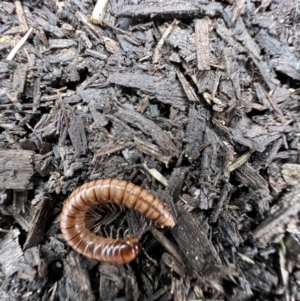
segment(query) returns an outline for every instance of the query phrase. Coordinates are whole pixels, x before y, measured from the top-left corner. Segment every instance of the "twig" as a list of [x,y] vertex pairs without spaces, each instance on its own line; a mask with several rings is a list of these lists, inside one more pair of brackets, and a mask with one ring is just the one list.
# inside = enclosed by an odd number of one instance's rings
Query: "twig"
[[277,114],[277,117],[284,123],[288,122],[287,121],[284,116],[280,109],[279,109],[277,105],[273,100],[273,99],[269,93],[265,92],[265,94],[270,104],[273,109]]
[[31,33],[33,30],[33,28],[30,28],[26,34],[24,36],[16,45],[11,51],[7,57],[6,59],[8,60],[12,60],[18,51],[23,45],[29,37]]
[[115,31],[120,33],[121,34],[125,35],[132,39],[134,39],[132,40],[138,44],[135,45],[139,45],[143,42],[145,42],[147,41],[141,38],[136,37],[130,32],[128,32],[119,28],[115,26],[109,22],[105,21],[102,21],[103,25]]
[[164,42],[172,30],[173,30],[174,26],[178,25],[180,22],[180,20],[178,20],[174,19],[174,20],[168,27],[163,34],[156,47],[154,51],[153,58],[153,64],[157,64],[159,59],[159,54],[162,47],[164,43]]

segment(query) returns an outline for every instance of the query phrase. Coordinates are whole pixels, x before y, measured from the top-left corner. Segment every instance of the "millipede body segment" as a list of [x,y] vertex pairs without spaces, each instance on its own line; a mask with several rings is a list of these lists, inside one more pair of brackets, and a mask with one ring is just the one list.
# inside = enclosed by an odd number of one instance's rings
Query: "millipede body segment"
[[101,179],[99,180],[90,182],[83,185],[76,189],[69,197],[63,207],[60,218],[60,224],[61,230],[65,239],[70,246],[79,253],[96,260],[116,264],[121,264],[128,263],[135,259],[139,253],[141,248],[139,241],[135,236],[124,240],[119,240],[101,237],[96,235],[86,228],[85,221],[85,216],[90,207],[99,204],[112,203],[129,208],[157,223],[164,226],[171,227],[175,226],[173,216],[163,203],[158,198],[141,187],[129,182],[116,179]]

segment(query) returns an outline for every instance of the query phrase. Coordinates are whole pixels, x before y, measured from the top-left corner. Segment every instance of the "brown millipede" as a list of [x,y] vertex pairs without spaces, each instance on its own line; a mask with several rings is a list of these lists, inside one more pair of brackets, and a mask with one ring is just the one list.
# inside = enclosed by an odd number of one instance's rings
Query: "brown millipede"
[[76,189],[69,197],[63,207],[60,218],[60,224],[61,230],[65,239],[70,246],[79,253],[96,260],[116,264],[121,264],[128,263],[135,259],[139,253],[141,248],[139,241],[135,236],[124,240],[119,240],[101,237],[96,235],[86,228],[85,221],[85,216],[90,207],[94,205],[106,203],[113,203],[134,210],[140,214],[161,225],[171,227],[175,226],[173,216],[163,203],[155,196],[141,187],[129,182],[116,179],[102,179],[90,182],[83,185]]

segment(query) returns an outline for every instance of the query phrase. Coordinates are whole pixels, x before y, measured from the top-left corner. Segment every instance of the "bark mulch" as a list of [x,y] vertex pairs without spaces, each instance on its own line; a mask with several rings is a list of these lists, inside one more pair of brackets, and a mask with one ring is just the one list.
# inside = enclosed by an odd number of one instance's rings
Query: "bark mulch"
[[[0,300],[84,301],[109,300],[121,301],[166,300],[300,300],[300,84],[300,3],[296,0],[231,0],[223,1],[195,0],[108,0],[101,25],[89,21],[97,1],[87,0],[54,1],[29,0],[25,1],[1,1],[0,8]],[[168,205],[176,220],[174,229],[162,228],[132,212],[116,206],[102,206],[90,211],[89,225],[100,235],[114,238],[128,234],[141,236],[142,252],[131,264],[119,266],[96,262],[78,254],[65,243],[59,228],[59,216],[64,202],[71,192],[84,183],[101,178],[116,178],[132,182],[152,192]]]

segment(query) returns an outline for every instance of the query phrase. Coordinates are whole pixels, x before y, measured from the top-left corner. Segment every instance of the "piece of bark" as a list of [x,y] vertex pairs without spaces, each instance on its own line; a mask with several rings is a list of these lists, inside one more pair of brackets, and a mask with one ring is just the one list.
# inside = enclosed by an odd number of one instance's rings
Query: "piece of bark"
[[222,209],[223,209],[224,205],[228,204],[229,201],[231,196],[232,186],[230,183],[228,183],[224,185],[224,186],[221,193],[216,205],[213,210],[210,217],[210,223],[215,223],[218,219]]
[[266,96],[266,92],[262,86],[261,84],[256,82],[256,83],[253,84],[255,88],[256,92],[256,94],[259,100],[263,106],[269,109],[271,109],[271,107],[270,103],[267,98]]
[[246,52],[248,51],[237,41],[232,37],[233,33],[232,30],[228,29],[223,19],[219,18],[218,21],[217,23],[216,21],[216,33],[221,36],[222,39],[228,43],[228,45],[234,47],[234,48],[237,53]]
[[228,76],[231,80],[235,90],[235,97],[239,99],[241,99],[241,92],[240,73],[240,69],[237,61],[235,58],[237,54],[236,53],[234,49],[235,48],[226,48],[223,50],[224,62],[226,70]]
[[152,296],[147,299],[145,299],[145,301],[160,300],[170,300],[169,296],[163,296],[168,292],[168,288],[165,284],[161,289],[157,290]]
[[285,193],[280,203],[274,206],[273,211],[271,208],[271,215],[258,226],[253,232],[253,238],[257,240],[262,243],[266,244],[272,242],[278,242],[285,232],[285,228],[287,224],[293,220],[293,216],[297,216],[300,210],[300,204],[299,200],[300,196],[300,190],[299,186],[294,186],[290,192]]
[[245,3],[245,0],[239,0],[235,1],[235,2],[232,14],[232,22],[234,23],[240,15]]
[[25,250],[39,244],[39,243],[42,239],[44,234],[44,229],[49,217],[51,214],[52,205],[49,199],[46,197],[39,195],[37,195],[34,201],[38,201],[38,205],[34,206],[35,212],[35,214],[31,222],[31,229],[30,229],[23,247],[24,251]]
[[241,183],[247,187],[250,187],[255,190],[259,189],[263,189],[264,190],[269,191],[268,186],[268,184],[265,179],[261,176],[259,174],[256,170],[254,170],[252,166],[246,163],[234,171],[234,173],[237,178]]
[[177,75],[177,76],[184,90],[186,95],[189,100],[190,101],[194,101],[192,102],[198,101],[199,103],[199,99],[197,95],[192,87],[181,72],[178,70],[176,71]]
[[127,87],[138,89],[150,95],[154,95],[158,101],[167,104],[184,111],[186,106],[186,97],[181,85],[173,80],[163,77],[162,78],[154,76],[149,75],[144,73],[140,74],[120,73],[113,73],[108,78],[108,82]]
[[239,234],[236,223],[235,223],[231,220],[226,212],[223,212],[220,217],[218,221],[216,232],[216,237],[224,247],[234,247],[232,246],[238,247],[242,241],[242,239]]
[[53,159],[52,155],[52,151],[48,153],[47,153],[44,155],[35,154],[34,159],[34,169],[40,176],[44,177],[50,175],[50,174],[53,170],[51,163]]
[[276,162],[272,162],[268,167],[268,172],[269,176],[268,181],[270,186],[272,190],[272,195],[278,196],[283,190],[287,188],[287,184],[284,179],[281,173],[280,168]]
[[183,3],[180,1],[175,1],[171,0],[163,1],[158,0],[153,3],[153,1],[144,1],[143,3],[130,5],[123,5],[119,7],[116,13],[116,17],[148,17],[173,18],[182,18],[186,17],[190,18],[195,16],[204,15],[214,16],[220,13],[223,7],[220,3],[215,2],[211,3],[205,0],[199,0],[193,1],[189,0]]
[[198,93],[209,92],[212,94],[214,89],[215,81],[216,77],[216,73],[213,71],[205,71],[207,72],[202,72],[197,79],[197,83]]
[[70,82],[78,82],[80,79],[80,75],[77,69],[78,64],[77,60],[73,60],[75,61],[70,62],[67,68],[67,80]]
[[137,107],[137,111],[142,114],[144,114],[144,113],[149,106],[149,97],[150,96],[146,95],[141,99],[140,98],[139,105]]
[[23,93],[25,86],[27,73],[28,69],[28,65],[26,64],[18,64],[18,66],[15,71],[13,77],[13,90],[18,93]]
[[13,190],[13,203],[5,209],[14,217],[14,218],[17,223],[26,231],[29,231],[34,213],[34,211],[30,205],[28,201],[28,191],[26,190]]
[[18,263],[23,263],[24,261],[24,255],[19,243],[19,238],[20,232],[18,229],[14,229],[9,231],[0,242],[0,257],[1,269],[7,276],[8,277],[14,274],[18,269]]
[[115,300],[120,290],[125,288],[124,287],[125,283],[123,278],[120,274],[120,268],[122,269],[123,268],[118,266],[105,263],[99,267],[100,279],[99,292],[100,296],[100,300]]
[[50,24],[54,26],[58,26],[57,25],[60,21],[59,17],[54,14],[46,5],[43,5],[41,8],[41,10],[46,16],[49,23]]
[[24,255],[20,247],[19,242],[19,237],[20,233],[18,229],[13,229],[15,230],[10,230],[0,242],[0,262],[2,271],[9,277],[16,273],[17,273],[17,278],[25,280],[31,282],[35,279],[36,274],[36,270],[29,265],[25,262]]
[[185,177],[188,171],[188,169],[186,168],[174,168],[172,173],[170,177],[168,182],[167,191],[173,198],[173,202],[176,203],[178,200],[180,196],[182,188],[184,183]]
[[142,139],[136,136],[135,135],[134,139],[136,147],[139,151],[150,156],[153,156],[158,160],[162,162],[168,167],[168,164],[171,158],[171,156],[167,156],[162,153],[157,146]]
[[112,141],[112,142],[107,143],[103,146],[98,149],[95,154],[95,158],[99,158],[99,157],[108,155],[121,151],[126,148],[130,147],[132,144],[131,142],[117,143]]
[[176,258],[167,253],[163,253],[161,257],[161,262],[162,262],[172,270],[182,277],[185,275],[186,275],[186,268],[183,262],[179,262]]
[[153,235],[158,242],[163,246],[165,250],[171,254],[180,264],[184,265],[185,259],[181,252],[179,251],[177,246],[176,246],[167,238],[166,238],[164,234],[156,229],[157,228],[152,227],[151,230],[152,235]]
[[209,21],[208,17],[203,19],[196,19],[194,23],[195,25],[195,42],[197,54],[197,66],[199,70],[210,70],[210,51],[209,30]]
[[195,40],[194,35],[190,32],[184,29],[177,25],[168,37],[165,43],[174,49],[178,49],[179,54],[183,60],[184,59],[187,63],[196,59],[196,53]]
[[300,263],[300,249],[299,234],[297,234],[289,233],[286,238],[285,236],[284,242],[286,249],[287,253],[287,257],[289,260],[294,262],[299,265]]
[[190,196],[192,195],[186,194],[182,194],[181,199],[181,200],[185,203],[184,208],[187,212],[191,212],[194,209],[199,206],[199,200],[195,197]]
[[286,151],[283,151],[279,152],[275,155],[274,159],[289,159],[289,161],[294,162],[298,162],[299,155],[299,151],[295,150],[290,150]]
[[255,38],[261,47],[269,54],[274,56],[271,61],[276,70],[279,71],[296,80],[300,80],[300,75],[299,68],[295,68],[295,61],[299,61],[299,56],[292,51],[290,47],[284,45],[277,39],[271,36],[263,29],[261,29]]
[[289,50],[285,48],[279,40],[274,37],[270,35],[263,29],[261,29],[255,37],[256,42],[257,41],[261,48],[262,48],[269,54],[279,56],[277,55],[281,55],[286,51],[288,51]]
[[64,49],[69,47],[77,45],[76,44],[76,42],[74,40],[70,39],[49,39],[49,48],[52,49],[57,49],[61,48]]
[[276,78],[276,74],[271,65],[269,64],[265,61],[264,60],[255,58],[250,52],[249,55],[252,60],[261,74],[266,84],[268,85],[269,89],[274,89],[276,86],[272,80]]
[[120,107],[114,115],[124,121],[127,122],[143,131],[147,135],[152,136],[152,138],[161,149],[164,155],[171,156],[178,156],[179,151],[166,133],[158,126],[152,121],[146,118],[137,112],[129,110],[125,110]]
[[245,278],[248,282],[250,287],[249,288],[253,291],[257,291],[263,293],[270,293],[273,291],[274,287],[278,287],[278,276],[274,273],[276,272],[272,272],[272,269],[267,269],[265,265],[258,262],[254,264],[250,264],[238,258],[237,263]]
[[108,56],[106,54],[102,53],[101,53],[98,51],[91,49],[86,49],[85,52],[86,55],[88,55],[92,56],[101,60],[107,60]]
[[171,231],[173,236],[177,242],[182,252],[188,260],[190,264],[198,273],[202,274],[204,269],[208,265],[221,265],[221,261],[212,243],[208,240],[206,235],[203,231],[200,222],[194,218],[192,214],[183,211],[179,217],[175,226]]
[[71,117],[69,129],[68,130],[71,141],[76,153],[79,155],[85,154],[86,153],[87,145],[87,140],[84,128],[84,125],[81,117],[76,116],[72,118]]
[[268,145],[272,142],[279,139],[281,135],[280,133],[274,132],[271,133],[266,131],[265,128],[252,122],[247,116],[243,114],[241,119],[239,123],[233,128],[229,128],[232,135],[233,140],[252,149],[254,149],[259,152],[263,152]]
[[299,66],[297,69],[297,65],[295,68],[295,62],[299,62],[299,56],[298,56],[293,53],[291,53],[287,52],[278,58],[275,58],[270,61],[272,61],[272,65],[274,66],[276,71],[284,74],[295,80],[299,81],[300,79],[300,75]]
[[28,32],[28,26],[25,18],[23,9],[21,3],[21,1],[15,1],[16,10],[20,24],[22,28],[24,34],[27,30]]
[[[62,242],[53,237],[52,236],[48,242],[48,240],[43,244],[41,244],[41,248],[42,258],[49,264],[53,263],[61,258],[65,258],[65,257],[69,252],[70,251],[66,249],[66,245],[63,239],[62,235],[61,234],[61,238]],[[54,229],[55,233],[59,231],[59,225],[57,225]]]
[[271,133],[272,132],[289,133],[293,131],[293,128],[291,126],[287,125],[270,125],[269,127],[268,125],[268,129]]
[[76,18],[81,22],[84,23],[85,27],[89,33],[97,42],[98,43],[104,43],[104,38],[106,35],[106,33],[100,27],[95,25],[90,22],[89,21],[87,16],[83,13],[78,10],[77,10],[75,14]]
[[[240,41],[243,45],[248,51],[250,53],[257,59],[260,59],[260,49],[259,47],[249,33],[246,27],[242,18],[238,18],[236,24],[234,28],[234,35],[233,35],[236,40]],[[243,1],[245,0],[241,0]]]
[[82,260],[80,259],[80,255],[72,251],[66,258],[64,265],[64,267],[66,278],[66,290],[68,294],[68,297],[70,301],[84,300],[89,301],[94,301],[95,297],[92,291],[91,285],[88,274],[85,268],[84,268]]
[[68,52],[66,52],[63,50],[62,50],[56,54],[52,55],[48,55],[48,60],[51,64],[55,64],[68,62],[71,61],[75,61],[77,54],[75,50],[76,49],[71,48]]
[[[187,300],[187,296],[189,295],[190,287],[191,287],[190,278],[188,277],[180,277],[178,278],[173,278],[172,284],[173,290],[173,300],[176,301]],[[166,297],[166,301],[167,300],[170,298]]]
[[265,152],[254,154],[253,158],[253,162],[252,164],[253,168],[258,170],[266,167],[269,166],[274,159],[279,150],[282,145],[283,140],[281,138],[272,143],[267,147]]
[[176,26],[181,22],[175,19],[167,28],[162,35],[161,39],[159,41],[153,52],[153,64],[158,64],[160,57],[161,53],[161,49],[166,39],[175,26]]
[[186,143],[185,149],[185,153],[190,161],[193,161],[197,159],[200,155],[201,147],[203,147],[204,137],[205,137],[206,121],[205,116],[203,116],[204,113],[201,114],[199,111],[192,107],[191,107],[189,111],[189,123],[188,123],[185,137]]
[[0,189],[20,189],[18,190],[27,189],[33,189],[33,184],[31,180],[34,173],[33,164],[34,152],[22,150],[0,150]]

